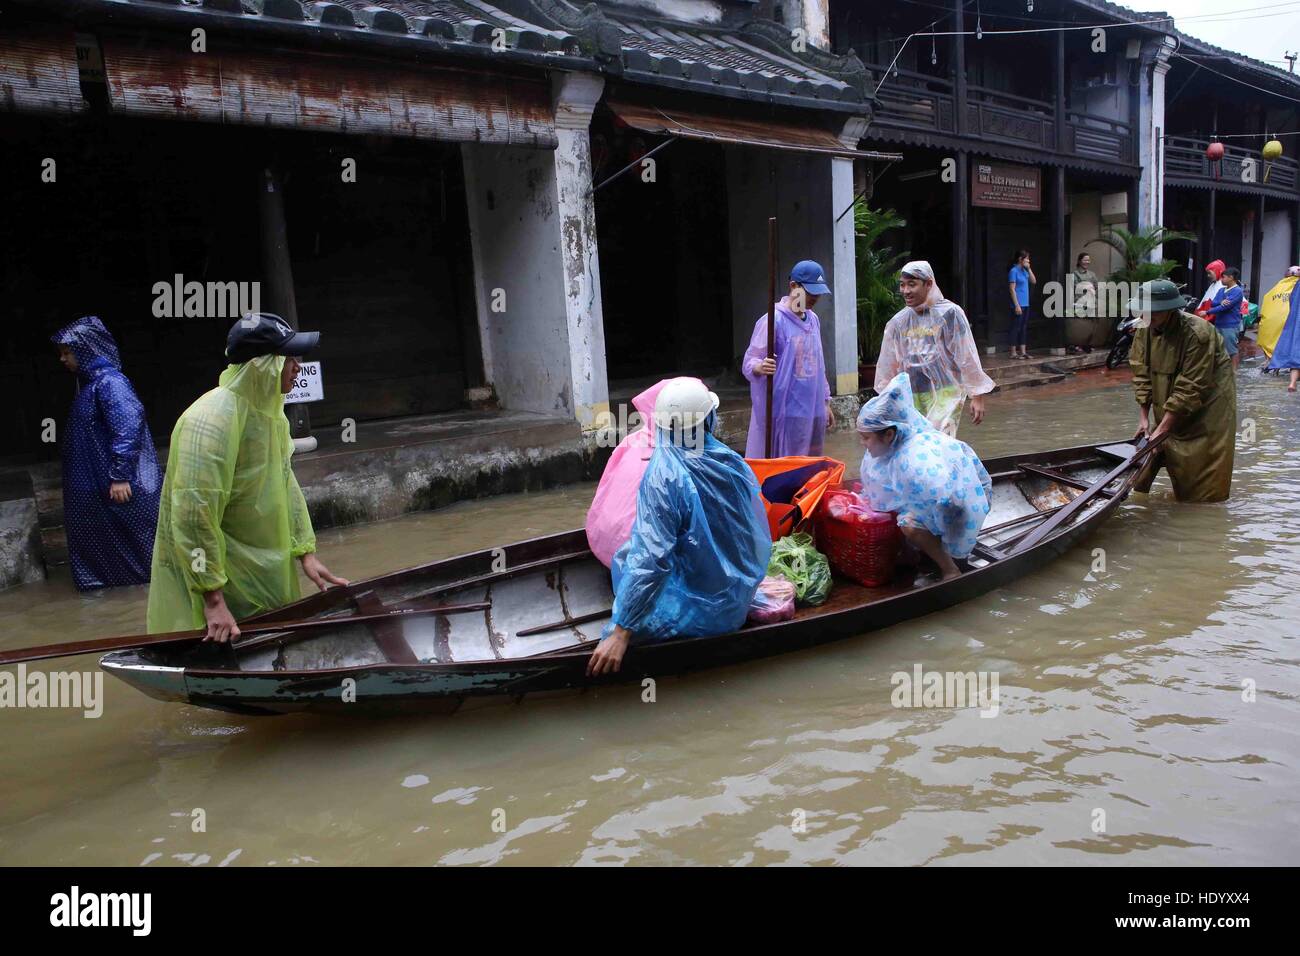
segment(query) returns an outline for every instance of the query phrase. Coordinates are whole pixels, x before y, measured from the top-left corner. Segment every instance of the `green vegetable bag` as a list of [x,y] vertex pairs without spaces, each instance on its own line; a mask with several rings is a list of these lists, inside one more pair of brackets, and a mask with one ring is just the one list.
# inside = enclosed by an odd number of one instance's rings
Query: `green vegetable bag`
[[801,604],[819,605],[825,602],[831,590],[832,580],[828,558],[814,548],[812,537],[806,533],[798,533],[780,538],[773,544],[767,574],[774,576],[778,575],[795,585],[796,601]]

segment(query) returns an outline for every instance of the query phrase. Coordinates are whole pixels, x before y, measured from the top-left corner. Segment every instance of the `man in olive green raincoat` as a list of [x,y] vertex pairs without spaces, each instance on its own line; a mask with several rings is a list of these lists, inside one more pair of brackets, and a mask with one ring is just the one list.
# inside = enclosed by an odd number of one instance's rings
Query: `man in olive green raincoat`
[[1167,433],[1169,437],[1152,458],[1135,487],[1146,493],[1161,467],[1168,471],[1176,498],[1180,502],[1213,502],[1229,498],[1236,436],[1236,398],[1233,366],[1220,336],[1212,324],[1182,310],[1189,304],[1170,279],[1145,283],[1129,305],[1130,312],[1150,320],[1136,331],[1130,358],[1137,403],[1141,406],[1139,435],[1146,433],[1153,439]]
[[180,416],[172,433],[155,538],[147,617],[148,633],[207,628],[206,640],[224,642],[240,635],[237,620],[290,603],[301,596],[294,559],[300,559],[305,575],[322,590],[349,582],[330,573],[315,555],[316,543],[306,503],[291,466],[292,442],[283,406],[299,366],[299,359],[317,345],[319,332],[296,332],[275,315],[251,314],[234,323],[225,353],[231,363],[220,377],[219,386],[202,395]]

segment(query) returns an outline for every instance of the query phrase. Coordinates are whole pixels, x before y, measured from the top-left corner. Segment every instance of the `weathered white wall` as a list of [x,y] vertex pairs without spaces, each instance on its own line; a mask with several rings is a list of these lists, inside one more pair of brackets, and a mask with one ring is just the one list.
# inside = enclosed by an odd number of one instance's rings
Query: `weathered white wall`
[[748,345],[757,319],[766,313],[768,285],[767,218],[775,213],[778,219],[778,298],[788,291],[789,274],[795,262],[813,258],[826,269],[833,295],[818,302],[814,309],[820,321],[828,375],[835,395],[857,390],[856,305],[856,278],[852,261],[852,213],[847,214],[837,230],[833,219],[852,201],[852,167],[850,161],[737,146],[725,148],[729,215],[734,352],[738,358]]
[[[1251,291],[1251,300],[1255,301],[1285,275],[1288,267],[1294,263],[1289,262],[1292,226],[1290,213],[1284,210],[1266,212],[1264,218],[1261,257],[1262,266],[1260,278],[1261,289]],[[1240,270],[1243,284],[1249,285],[1253,271],[1254,217],[1250,219],[1243,219],[1242,230]]]
[[1086,251],[1092,258],[1092,269],[1102,278],[1120,267],[1122,260],[1118,253],[1106,244],[1093,242],[1108,228],[1101,222],[1101,192],[1077,192],[1069,194],[1070,214],[1070,233],[1066,264],[1068,270],[1073,270],[1078,254]]
[[[465,144],[463,151],[474,273],[476,302],[487,382],[494,386],[503,408],[526,411],[575,414],[563,269],[560,254],[560,228],[554,154],[550,150]],[[504,291],[505,311],[491,311],[497,289]]]
[[782,22],[789,30],[802,29],[808,44],[826,50],[830,50],[829,23],[829,0],[777,0]]
[[[660,17],[695,23],[718,23],[722,17],[723,3],[718,0],[618,0],[618,6],[634,8],[650,12]],[[607,5],[599,2],[598,6]],[[580,2],[579,7],[586,6]]]
[[[486,377],[505,409],[573,415],[585,430],[593,429],[608,406],[598,255],[596,245],[588,125],[603,82],[599,77],[557,73],[554,82],[558,147],[554,150],[464,144],[463,150],[473,258],[476,302]],[[505,311],[493,311],[499,290],[504,291]]]

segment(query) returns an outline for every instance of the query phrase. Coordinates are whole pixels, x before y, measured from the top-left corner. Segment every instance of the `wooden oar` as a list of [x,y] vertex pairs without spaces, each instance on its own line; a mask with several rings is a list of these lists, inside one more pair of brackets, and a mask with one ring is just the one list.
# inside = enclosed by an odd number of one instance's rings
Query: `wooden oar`
[[1013,555],[1036,545],[1045,539],[1077,514],[1087,505],[1100,495],[1108,485],[1129,470],[1140,459],[1146,456],[1161,444],[1167,438],[1168,432],[1158,438],[1147,442],[1130,457],[1085,490],[1058,511],[1049,519],[1035,528],[1031,533],[1022,538],[1008,554]]
[[[205,628],[148,635],[133,635],[32,647],[0,652],[0,665],[34,661],[92,653],[103,653],[120,650],[197,642],[205,636]],[[269,624],[241,629],[241,637],[249,635],[298,631],[329,626],[351,625],[383,620],[439,614],[463,613],[488,610],[491,606],[489,601],[469,604],[432,606],[423,608],[403,608],[384,613],[341,616]],[[237,641],[234,646],[237,650],[241,645]]]

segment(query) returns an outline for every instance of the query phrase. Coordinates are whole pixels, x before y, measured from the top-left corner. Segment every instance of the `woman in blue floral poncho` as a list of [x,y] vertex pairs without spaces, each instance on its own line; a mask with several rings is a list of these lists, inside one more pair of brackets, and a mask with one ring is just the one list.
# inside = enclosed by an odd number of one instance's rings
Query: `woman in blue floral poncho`
[[908,376],[903,372],[892,379],[884,391],[861,409],[856,425],[867,451],[861,465],[862,495],[874,510],[897,512],[900,530],[920,550],[936,562],[945,580],[960,573],[953,559],[968,557],[976,543],[978,533],[990,509],[991,478],[968,444],[939,432],[914,406]]

